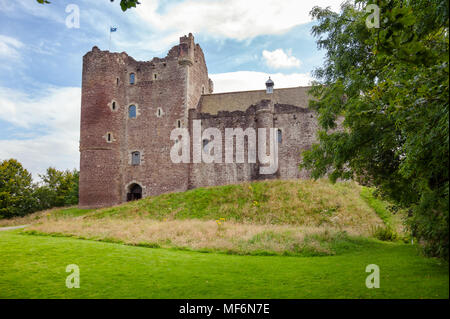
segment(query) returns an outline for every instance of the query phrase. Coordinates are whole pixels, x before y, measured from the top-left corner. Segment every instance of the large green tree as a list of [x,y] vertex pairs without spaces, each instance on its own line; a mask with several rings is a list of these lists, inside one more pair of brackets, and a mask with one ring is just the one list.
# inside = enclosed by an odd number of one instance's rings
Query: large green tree
[[31,175],[16,159],[8,159],[10,160],[5,160],[0,163],[0,218],[9,218],[15,216],[23,216],[34,211],[36,206],[36,201],[33,195],[34,190]]
[[[317,80],[311,91],[314,98],[309,105],[318,111],[320,128],[319,142],[304,154],[303,167],[311,169],[314,178],[327,175],[333,180],[356,178],[364,183],[376,186],[381,194],[410,210],[409,224],[414,235],[420,239],[429,254],[437,256],[448,256],[449,182],[448,178],[449,150],[449,0],[409,0],[373,1],[357,0],[344,3],[339,14],[327,9],[316,7],[310,13],[318,23],[311,29],[319,48],[326,50],[325,64],[314,72]],[[375,23],[373,10],[365,11],[371,3],[379,7],[379,26]]]
[[36,211],[56,207],[78,205],[79,173],[77,170],[72,170],[60,171],[53,168],[48,168],[45,174],[40,175],[41,181],[38,183],[33,183],[31,174],[15,159],[4,160],[0,164],[0,218],[9,218],[19,216],[23,216]]
[[46,173],[39,176],[42,180],[41,184],[36,190],[36,196],[39,200],[40,205],[39,209],[44,209],[52,207],[57,207],[74,205],[78,205],[79,173],[77,170],[69,171],[71,170],[60,171],[51,167],[47,169]]

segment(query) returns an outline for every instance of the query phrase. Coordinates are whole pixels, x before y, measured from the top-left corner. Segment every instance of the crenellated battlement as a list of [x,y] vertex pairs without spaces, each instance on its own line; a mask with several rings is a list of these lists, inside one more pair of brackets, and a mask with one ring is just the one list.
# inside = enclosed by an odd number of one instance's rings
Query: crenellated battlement
[[[98,72],[106,76],[113,76],[115,74],[117,79],[124,81],[123,73],[135,74],[136,85],[170,78],[170,73],[174,72],[178,65],[191,67],[198,69],[207,74],[207,68],[203,52],[199,44],[195,44],[194,37],[191,32],[189,35],[180,37],[179,44],[171,48],[164,58],[154,57],[148,61],[140,61],[136,60],[125,52],[111,52],[107,50],[101,50],[95,46],[83,56],[83,66],[84,72],[88,77]],[[207,83],[202,83],[204,90],[202,94],[213,92],[213,83],[209,78]],[[185,72],[181,68],[179,72]],[[172,68],[168,67],[172,64]]]

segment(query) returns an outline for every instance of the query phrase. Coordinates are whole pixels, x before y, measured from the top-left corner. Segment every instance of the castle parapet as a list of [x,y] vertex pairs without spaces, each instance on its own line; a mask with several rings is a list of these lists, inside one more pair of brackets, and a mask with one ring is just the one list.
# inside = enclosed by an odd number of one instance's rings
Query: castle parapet
[[194,62],[195,59],[194,54],[195,47],[194,36],[190,32],[188,36],[186,36],[180,37],[180,43],[178,47],[178,60],[180,65],[187,65],[192,66]]

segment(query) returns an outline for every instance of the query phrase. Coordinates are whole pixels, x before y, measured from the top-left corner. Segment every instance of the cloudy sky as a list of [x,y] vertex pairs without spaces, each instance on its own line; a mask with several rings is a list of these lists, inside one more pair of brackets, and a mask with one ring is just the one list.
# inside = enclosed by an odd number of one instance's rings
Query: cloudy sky
[[[166,0],[141,0],[141,5],[124,13],[120,9],[118,0],[113,3],[108,0],[51,1],[50,5],[40,5],[34,0],[0,0],[0,159],[17,158],[35,177],[50,166],[60,169],[79,168],[79,132],[82,56],[96,44],[101,50],[125,51],[138,60],[150,60],[155,56],[164,57],[169,49],[178,43],[179,37],[192,32],[204,51],[209,73],[214,82],[215,92],[263,89],[265,81],[270,74],[277,88],[308,85],[311,79],[311,72],[322,63],[324,54],[316,48],[315,40],[310,33],[312,23],[309,13],[313,6],[329,6],[337,12],[341,0]],[[109,26],[116,26],[117,30],[109,42]],[[79,27],[72,15],[79,10]]]

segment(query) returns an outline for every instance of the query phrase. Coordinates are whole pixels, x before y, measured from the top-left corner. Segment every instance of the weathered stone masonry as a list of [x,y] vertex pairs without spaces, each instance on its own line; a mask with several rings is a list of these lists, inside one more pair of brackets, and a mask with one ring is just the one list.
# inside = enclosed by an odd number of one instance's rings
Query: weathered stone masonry
[[[213,94],[213,84],[209,77],[203,53],[199,45],[195,44],[193,35],[180,37],[180,44],[172,48],[165,58],[155,58],[147,62],[136,61],[125,53],[112,53],[94,48],[83,57],[80,153],[80,207],[98,207],[114,205],[132,199],[169,192],[183,191],[197,187],[235,183],[266,178],[306,178],[308,173],[298,169],[301,151],[309,147],[314,141],[317,128],[316,114],[307,108],[308,99],[306,87],[275,89],[271,95],[266,90]],[[272,176],[263,176],[258,174],[258,164],[249,163],[237,164],[174,164],[170,158],[170,150],[173,145],[169,133],[178,126],[188,128],[192,134],[192,123],[193,119],[202,119],[202,128],[217,127],[222,131],[223,139],[225,128],[274,127],[282,130],[282,141],[279,145],[279,170]],[[129,106],[135,106],[135,117],[129,118]],[[139,164],[134,165],[132,155],[135,151]],[[130,83],[130,77],[134,77],[134,84]]]

